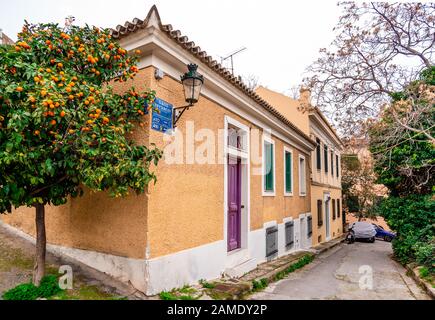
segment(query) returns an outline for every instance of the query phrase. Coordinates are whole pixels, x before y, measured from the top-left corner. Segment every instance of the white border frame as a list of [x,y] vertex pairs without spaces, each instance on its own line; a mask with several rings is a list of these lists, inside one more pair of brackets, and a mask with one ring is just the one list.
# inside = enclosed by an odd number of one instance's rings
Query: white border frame
[[[276,145],[271,135],[269,136],[268,136],[263,133],[262,140],[262,196],[265,197],[275,197],[276,195]],[[266,160],[265,155],[265,150],[264,146],[265,142],[272,144],[273,148],[273,191],[266,191],[265,188],[265,164]]]
[[[294,195],[294,172],[293,168],[294,164],[293,151],[292,149],[284,145],[283,152],[283,166],[284,170],[283,171],[284,177],[283,181],[284,186],[283,191],[284,189],[284,196],[286,197],[290,197]],[[286,191],[286,166],[285,157],[286,153],[290,153],[291,155],[291,161],[290,165],[291,173],[291,191],[290,193]]]
[[[307,195],[307,173],[307,166],[306,159],[304,155],[299,154],[298,161],[298,173],[299,183],[299,196],[304,197],[308,196]],[[301,192],[302,187],[301,182],[302,182],[301,175],[300,160],[303,159],[304,161],[304,172],[305,180],[305,191],[303,192]]]

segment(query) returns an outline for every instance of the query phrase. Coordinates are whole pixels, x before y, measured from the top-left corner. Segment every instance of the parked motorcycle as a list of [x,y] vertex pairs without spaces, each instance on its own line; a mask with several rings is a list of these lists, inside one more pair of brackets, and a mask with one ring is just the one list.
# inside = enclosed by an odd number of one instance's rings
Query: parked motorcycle
[[353,244],[355,241],[355,234],[352,228],[349,228],[348,232],[346,236],[345,241],[348,244]]

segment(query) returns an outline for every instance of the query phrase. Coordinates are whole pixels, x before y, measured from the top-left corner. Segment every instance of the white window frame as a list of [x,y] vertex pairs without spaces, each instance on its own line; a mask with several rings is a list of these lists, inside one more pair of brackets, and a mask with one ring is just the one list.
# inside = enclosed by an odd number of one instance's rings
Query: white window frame
[[[299,155],[298,160],[299,178],[299,194],[302,198],[303,197],[307,196],[307,184],[306,180],[307,176],[306,171],[306,160],[305,156],[301,155]],[[305,190],[303,193],[302,190],[301,168],[300,167],[301,161],[299,160],[303,159],[304,161],[304,168],[305,186]]]
[[[276,148],[275,141],[269,136],[267,136],[263,135],[262,144],[262,196],[266,197],[267,196],[274,197],[276,194]],[[265,147],[265,142],[266,142],[270,143],[273,147],[273,191],[266,191],[265,188],[265,167],[266,163],[265,150],[264,145]]]
[[[284,146],[283,151],[283,165],[284,171],[283,169],[283,174],[284,180],[283,178],[284,184],[284,196],[288,197],[293,196],[294,192],[294,177],[293,166],[294,162],[293,157],[293,150],[286,146]],[[291,161],[290,166],[291,166],[290,170],[291,176],[291,191],[290,193],[286,191],[286,153],[290,153],[291,155]]]

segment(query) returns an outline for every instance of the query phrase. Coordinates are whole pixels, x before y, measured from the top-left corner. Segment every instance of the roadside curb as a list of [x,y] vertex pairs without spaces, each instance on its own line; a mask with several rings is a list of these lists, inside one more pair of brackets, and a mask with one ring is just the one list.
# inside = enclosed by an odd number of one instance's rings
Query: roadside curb
[[345,241],[345,235],[344,235],[340,237],[332,240],[330,241],[316,246],[311,249],[312,251],[315,255],[319,255],[337,246]]
[[416,265],[408,264],[407,263],[406,268],[410,275],[417,284],[422,288],[423,288],[426,293],[430,296],[432,300],[435,300],[435,288],[432,287],[432,285],[420,277],[418,272],[419,268],[414,266]]

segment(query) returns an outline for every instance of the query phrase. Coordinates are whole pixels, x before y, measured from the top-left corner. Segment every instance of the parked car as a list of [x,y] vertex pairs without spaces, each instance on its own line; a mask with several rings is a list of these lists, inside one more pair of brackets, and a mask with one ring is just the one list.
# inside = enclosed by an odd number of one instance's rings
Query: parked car
[[373,224],[376,230],[376,238],[380,238],[387,242],[391,242],[396,236],[394,233],[386,230],[381,226],[379,225]]
[[377,233],[376,229],[373,224],[366,222],[362,221],[358,221],[353,223],[350,228],[355,240],[366,240],[372,243],[375,242],[376,234]]

